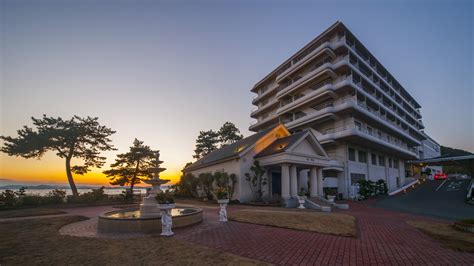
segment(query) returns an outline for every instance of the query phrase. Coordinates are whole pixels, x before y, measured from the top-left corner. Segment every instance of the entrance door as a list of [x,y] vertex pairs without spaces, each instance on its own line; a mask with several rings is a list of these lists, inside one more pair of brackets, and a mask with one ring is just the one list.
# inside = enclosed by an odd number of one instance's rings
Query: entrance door
[[278,194],[276,195],[281,195],[281,173],[276,172],[272,172],[271,176],[272,178],[271,182],[272,186],[272,195]]

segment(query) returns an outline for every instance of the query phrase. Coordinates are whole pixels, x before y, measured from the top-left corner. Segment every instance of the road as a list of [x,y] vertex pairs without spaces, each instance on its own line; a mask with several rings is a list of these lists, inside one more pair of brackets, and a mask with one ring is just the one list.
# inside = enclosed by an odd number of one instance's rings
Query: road
[[465,203],[464,200],[467,193],[467,187],[471,180],[460,180],[450,179],[445,182],[443,186],[436,190],[440,186],[443,181],[427,181],[415,189],[405,194],[400,194],[395,196],[383,198],[375,203],[374,206],[398,211],[452,220],[457,220],[461,219],[474,218],[474,206]]

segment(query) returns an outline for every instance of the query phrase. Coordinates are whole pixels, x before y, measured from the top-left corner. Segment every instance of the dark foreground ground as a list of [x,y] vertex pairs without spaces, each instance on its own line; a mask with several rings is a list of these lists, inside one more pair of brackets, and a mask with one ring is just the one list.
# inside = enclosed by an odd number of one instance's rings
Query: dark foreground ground
[[467,193],[467,186],[471,180],[449,180],[436,192],[437,187],[441,185],[442,181],[427,181],[412,191],[406,194],[402,194],[392,197],[387,197],[376,202],[374,206],[392,210],[439,218],[451,220],[470,219],[474,219],[474,206],[467,204],[464,200]]

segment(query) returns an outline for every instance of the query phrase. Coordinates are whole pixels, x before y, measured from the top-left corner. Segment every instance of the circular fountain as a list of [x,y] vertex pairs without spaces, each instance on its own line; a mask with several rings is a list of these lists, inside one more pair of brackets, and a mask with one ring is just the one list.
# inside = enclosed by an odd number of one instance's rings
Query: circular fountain
[[[132,233],[147,233],[160,232],[162,227],[161,218],[161,211],[155,198],[157,194],[161,192],[161,185],[170,181],[168,180],[160,179],[159,174],[167,169],[159,166],[164,162],[159,159],[160,155],[159,150],[156,154],[156,159],[153,161],[154,167],[148,169],[152,174],[152,178],[143,182],[151,185],[152,187],[147,194],[147,196],[143,198],[139,208],[132,208],[107,212],[99,216],[98,223],[98,231],[105,233],[115,232]],[[183,206],[177,206],[171,209],[172,227],[177,228],[198,223],[202,221],[202,209]]]

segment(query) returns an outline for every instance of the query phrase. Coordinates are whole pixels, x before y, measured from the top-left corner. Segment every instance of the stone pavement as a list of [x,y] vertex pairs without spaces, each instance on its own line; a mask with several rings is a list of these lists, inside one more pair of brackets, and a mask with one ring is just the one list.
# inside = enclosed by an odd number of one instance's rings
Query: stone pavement
[[306,265],[310,264],[323,265],[421,265],[474,265],[474,254],[453,251],[442,247],[439,243],[407,224],[405,220],[434,220],[412,215],[392,212],[377,208],[370,208],[367,203],[350,203],[350,210],[337,212],[353,215],[357,218],[358,234],[357,238],[343,237],[250,224],[234,222],[223,224],[217,222],[217,212],[206,212],[206,222],[199,226],[199,230],[193,227],[175,230],[176,238],[246,257],[276,264],[297,264]]
[[[236,222],[218,223],[218,207],[201,206],[204,211],[204,222],[198,225],[174,230],[175,234],[174,238],[242,256],[275,264],[283,264],[349,265],[474,265],[474,254],[458,252],[442,247],[439,243],[408,225],[405,221],[410,220],[428,220],[441,221],[428,218],[376,208],[369,207],[370,201],[362,203],[350,203],[350,210],[338,210],[338,212],[355,216],[357,220],[358,234],[356,238],[336,236]],[[69,214],[88,216],[92,219],[71,224],[61,228],[60,232],[64,234],[87,237],[129,237],[138,235],[103,235],[97,233],[97,214],[113,208],[109,207],[96,207],[65,209]],[[248,207],[242,206],[230,206],[230,211]]]

